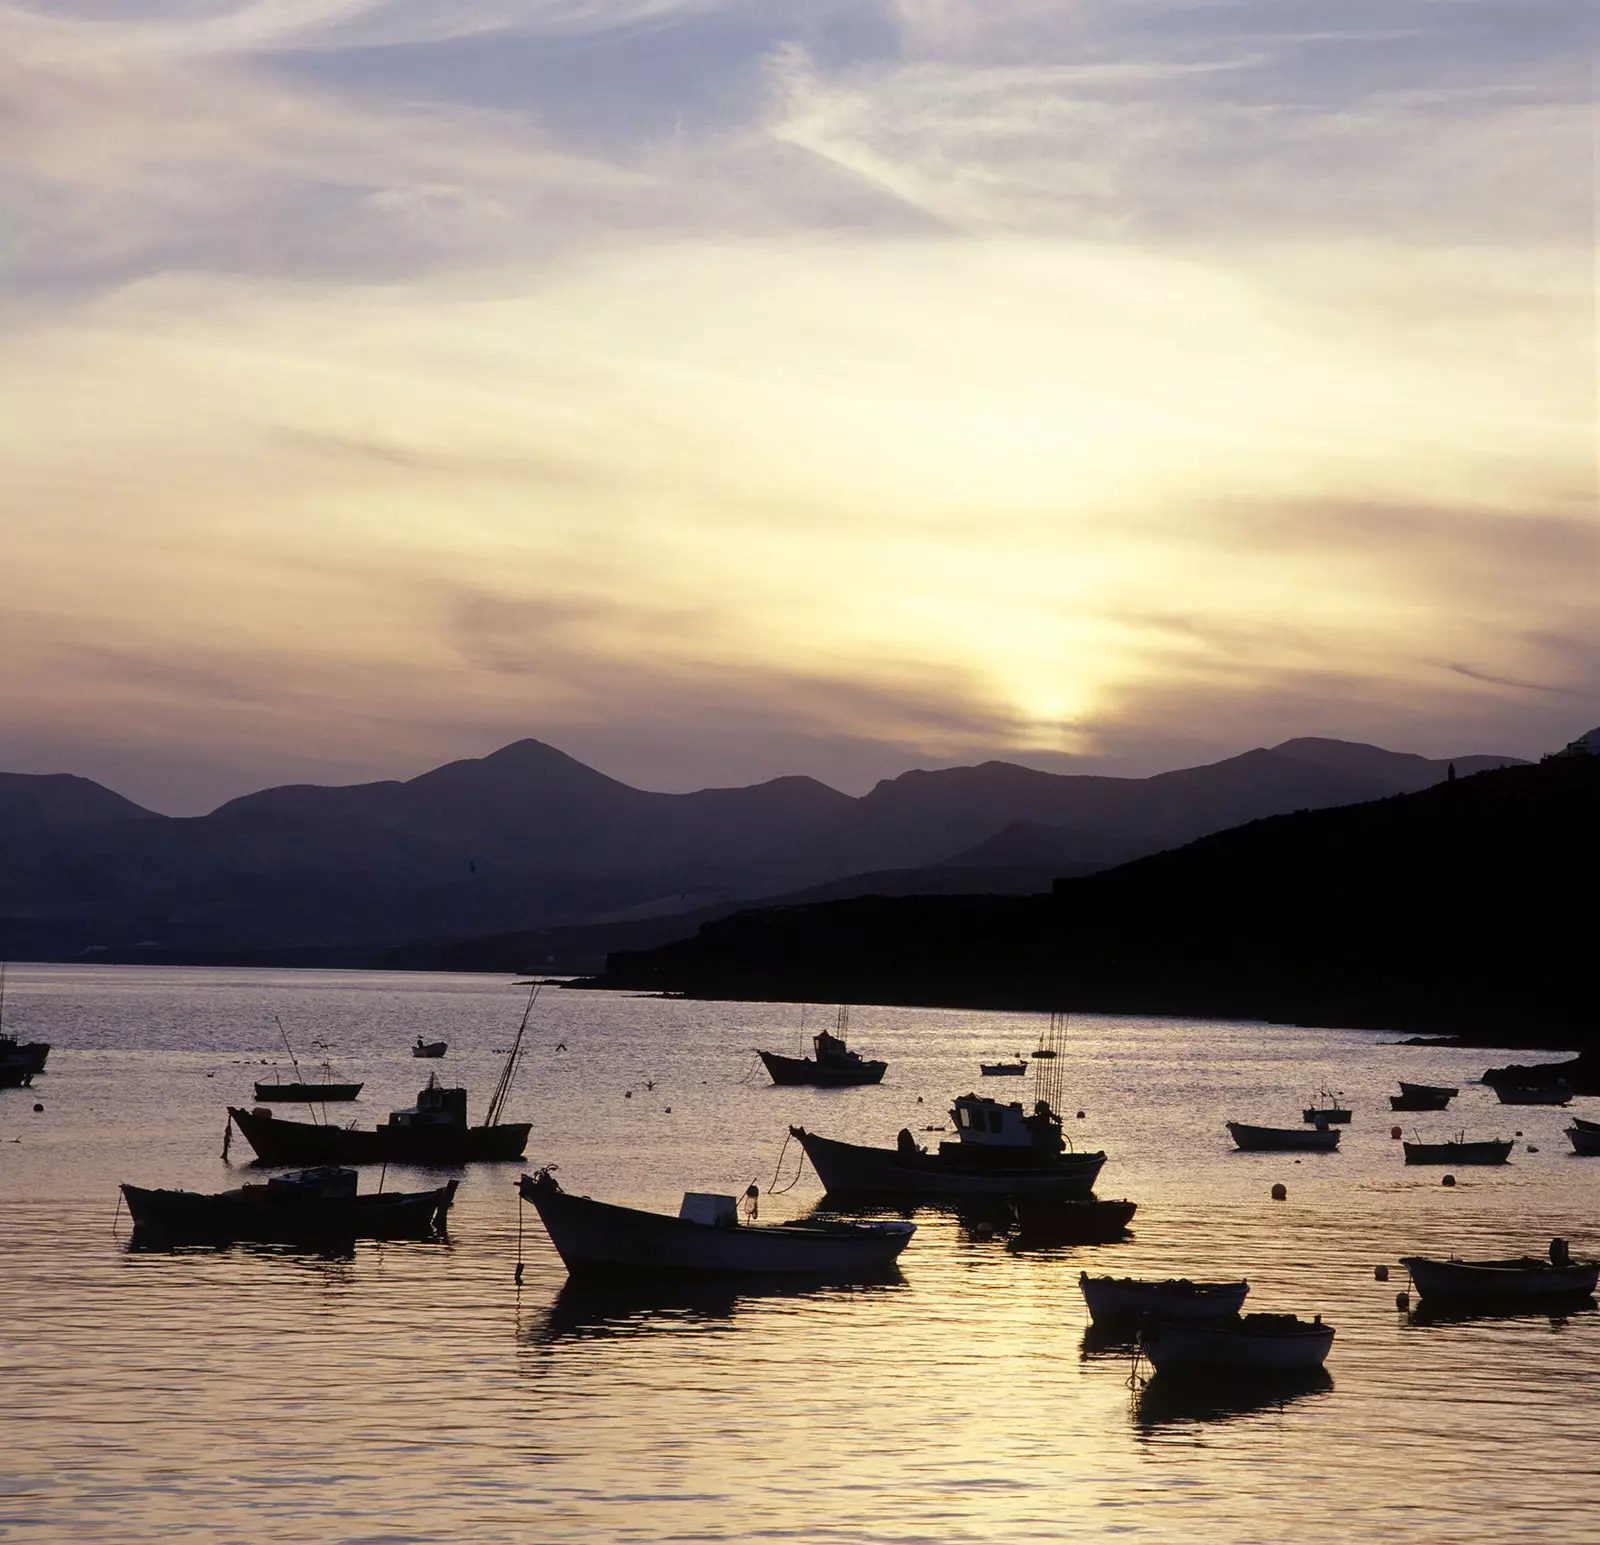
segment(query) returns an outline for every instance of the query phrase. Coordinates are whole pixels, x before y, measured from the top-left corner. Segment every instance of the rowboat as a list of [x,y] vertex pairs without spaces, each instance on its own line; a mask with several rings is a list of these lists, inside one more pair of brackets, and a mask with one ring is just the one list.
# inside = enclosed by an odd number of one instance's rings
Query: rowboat
[[1155,1280],[1104,1276],[1094,1277],[1080,1272],[1079,1282],[1091,1319],[1098,1324],[1150,1320],[1197,1322],[1222,1319],[1238,1314],[1249,1291],[1248,1282],[1197,1282],[1186,1279]]
[[1302,1118],[1305,1123],[1320,1126],[1334,1124],[1349,1124],[1352,1119],[1352,1111],[1339,1103],[1343,1093],[1333,1094],[1325,1090],[1319,1092],[1318,1103],[1304,1109]]
[[1494,1086],[1499,1102],[1506,1105],[1533,1106],[1566,1106],[1574,1096],[1572,1090],[1563,1082],[1555,1085],[1545,1086],[1525,1086],[1500,1083]]
[[448,1043],[444,1041],[426,1042],[419,1036],[416,1042],[411,1049],[411,1055],[415,1058],[435,1059],[442,1058],[446,1053]]
[[240,1240],[286,1243],[363,1238],[423,1238],[442,1232],[459,1182],[453,1179],[441,1187],[420,1192],[376,1192],[358,1195],[356,1170],[328,1166],[299,1172],[215,1194],[169,1189],[148,1189],[125,1184],[120,1187],[135,1227],[135,1243],[224,1243]]
[[1453,1096],[1440,1092],[1405,1092],[1402,1085],[1403,1093],[1389,1096],[1389,1102],[1393,1111],[1435,1111],[1447,1109]]
[[1582,1124],[1576,1121],[1565,1130],[1575,1154],[1582,1156],[1600,1156],[1600,1130],[1593,1130],[1595,1123]]
[[1088,1197],[1107,1155],[1067,1151],[1060,1118],[1042,1098],[1026,1114],[1020,1102],[1004,1103],[970,1093],[954,1099],[951,1114],[958,1139],[954,1143],[941,1141],[932,1153],[917,1143],[908,1129],[901,1129],[894,1148],[871,1147],[826,1138],[795,1125],[790,1127],[829,1193],[873,1193],[887,1195]]
[[275,1100],[284,1102],[307,1103],[342,1102],[356,1099],[363,1087],[363,1083],[304,1082],[270,1083],[258,1081],[255,1085],[255,1098],[259,1101]]
[[1528,1256],[1499,1260],[1470,1261],[1413,1256],[1400,1258],[1421,1297],[1463,1300],[1535,1300],[1580,1298],[1593,1293],[1600,1278],[1600,1261],[1572,1261],[1552,1246],[1552,1259]]
[[1002,1076],[1024,1076],[1029,1065],[1025,1059],[1014,1062],[1000,1062],[988,1063],[980,1062],[979,1067],[981,1076],[997,1077]]
[[1574,1116],[1571,1119],[1573,1127],[1583,1131],[1600,1134],[1600,1122]]
[[1012,1208],[1018,1223],[1020,1240],[1033,1243],[1082,1244],[1115,1242],[1123,1237],[1137,1209],[1133,1201],[1087,1198],[1060,1198],[1028,1196],[1012,1198]]
[[1322,1323],[1320,1315],[1308,1323],[1293,1315],[1256,1313],[1210,1323],[1159,1322],[1146,1328],[1140,1339],[1146,1356],[1159,1373],[1219,1370],[1254,1373],[1301,1371],[1322,1367],[1335,1337],[1334,1327]]
[[890,1271],[916,1229],[913,1223],[897,1220],[863,1222],[808,1220],[772,1225],[739,1223],[735,1197],[686,1192],[677,1217],[567,1194],[547,1169],[519,1179],[520,1196],[535,1207],[552,1243],[570,1273],[780,1273],[839,1279],[880,1276]]
[[1338,1130],[1318,1127],[1308,1130],[1304,1128],[1275,1128],[1228,1122],[1226,1126],[1238,1149],[1245,1151],[1333,1151],[1337,1149],[1341,1135]]
[[1437,1086],[1399,1081],[1399,1085],[1402,1095],[1425,1097],[1442,1097],[1447,1100],[1459,1095],[1459,1088],[1450,1086]]
[[1507,1162],[1513,1147],[1513,1140],[1494,1140],[1468,1141],[1461,1139],[1437,1143],[1403,1142],[1404,1162],[1413,1165],[1453,1164],[1464,1165],[1497,1165]]

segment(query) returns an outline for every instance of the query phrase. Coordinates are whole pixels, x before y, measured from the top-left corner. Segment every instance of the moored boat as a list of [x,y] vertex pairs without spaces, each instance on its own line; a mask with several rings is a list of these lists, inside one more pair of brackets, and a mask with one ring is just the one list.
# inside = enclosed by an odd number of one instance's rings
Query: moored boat
[[1126,1277],[1095,1276],[1080,1272],[1079,1282],[1089,1313],[1095,1323],[1129,1323],[1144,1320],[1199,1322],[1226,1318],[1238,1314],[1249,1291],[1248,1282],[1197,1282],[1186,1279],[1155,1280]]
[[255,1085],[255,1097],[259,1102],[272,1100],[307,1103],[344,1102],[356,1099],[363,1087],[363,1083],[305,1082],[270,1083],[257,1081]]
[[1275,1128],[1228,1122],[1226,1126],[1238,1149],[1251,1152],[1268,1151],[1333,1151],[1337,1149],[1341,1135],[1338,1130],[1321,1127],[1305,1128]]
[[1572,1115],[1571,1119],[1573,1127],[1585,1131],[1600,1134],[1600,1122]]
[[1342,1092],[1333,1095],[1327,1091],[1319,1091],[1318,1102],[1304,1109],[1302,1118],[1305,1123],[1320,1126],[1334,1124],[1349,1124],[1352,1119],[1352,1111],[1340,1103],[1343,1097]]
[[940,1142],[932,1153],[917,1143],[908,1129],[901,1130],[895,1149],[839,1142],[791,1125],[790,1134],[800,1142],[827,1192],[963,1196],[1020,1196],[1087,1197],[1106,1158],[1104,1152],[1082,1153],[1067,1151],[1061,1120],[1044,1100],[1036,1101],[1033,1111],[1025,1114],[1020,1102],[1005,1104],[972,1093],[956,1098],[951,1111],[958,1141]]
[[1571,1102],[1573,1091],[1564,1083],[1545,1086],[1529,1086],[1500,1083],[1493,1086],[1500,1104],[1524,1106],[1564,1106]]
[[150,1189],[124,1184],[121,1188],[135,1227],[135,1241],[168,1244],[229,1242],[239,1240],[285,1243],[362,1238],[424,1238],[442,1231],[459,1182],[453,1179],[441,1187],[420,1192],[375,1192],[359,1195],[356,1170],[329,1166],[278,1177],[215,1194],[169,1189]]
[[1581,1156],[1600,1156],[1600,1130],[1595,1129],[1595,1123],[1581,1123],[1575,1120],[1573,1125],[1565,1129],[1574,1153]]
[[686,1193],[678,1217],[604,1202],[565,1192],[547,1169],[519,1179],[520,1196],[536,1208],[552,1243],[570,1273],[780,1273],[839,1279],[877,1276],[891,1271],[916,1228],[902,1219],[865,1222],[808,1220],[772,1225],[739,1222],[735,1197]]
[[1320,1315],[1308,1322],[1293,1315],[1255,1313],[1209,1323],[1159,1322],[1146,1328],[1140,1337],[1143,1350],[1157,1372],[1225,1371],[1255,1373],[1293,1372],[1321,1368],[1334,1341],[1334,1327],[1322,1323]]
[[1085,1244],[1114,1242],[1123,1239],[1137,1209],[1137,1204],[1127,1200],[1020,1196],[1012,1199],[1012,1209],[1018,1224],[1020,1239],[1026,1242],[1057,1244]]
[[1455,1140],[1435,1143],[1408,1141],[1403,1143],[1404,1163],[1417,1165],[1446,1164],[1477,1165],[1496,1165],[1506,1163],[1513,1147],[1513,1140],[1490,1140],[1466,1141],[1464,1136]]
[[435,1059],[442,1058],[447,1051],[448,1043],[444,1041],[426,1042],[419,1036],[416,1042],[411,1049],[411,1054],[413,1058]]
[[848,1048],[845,1038],[848,1021],[848,1009],[841,1006],[835,1033],[821,1032],[813,1038],[814,1058],[798,1058],[758,1049],[758,1054],[774,1084],[783,1086],[849,1087],[880,1083],[887,1068],[886,1061],[867,1059]]
[[1471,1261],[1410,1256],[1400,1260],[1422,1298],[1462,1300],[1522,1301],[1553,1299],[1570,1300],[1592,1295],[1600,1278],[1600,1261],[1572,1261],[1562,1240],[1552,1241],[1549,1258],[1528,1256],[1498,1260]]
[[1028,1069],[1028,1063],[1025,1059],[1014,1062],[1003,1061],[991,1063],[980,1062],[979,1067],[981,1076],[995,1077],[1002,1076],[1024,1076]]
[[1392,1111],[1403,1112],[1436,1111],[1447,1109],[1453,1096],[1453,1092],[1441,1090],[1408,1089],[1407,1085],[1401,1084],[1402,1094],[1388,1096]]
[[5,1014],[6,982],[9,962],[0,960],[0,1088],[22,1087],[30,1084],[33,1077],[43,1072],[52,1044],[41,1042],[21,1042],[16,1035],[3,1032]]
[[1436,1086],[1405,1081],[1401,1080],[1398,1084],[1402,1095],[1424,1097],[1442,1097],[1447,1100],[1456,1097],[1460,1092],[1459,1087],[1447,1086]]

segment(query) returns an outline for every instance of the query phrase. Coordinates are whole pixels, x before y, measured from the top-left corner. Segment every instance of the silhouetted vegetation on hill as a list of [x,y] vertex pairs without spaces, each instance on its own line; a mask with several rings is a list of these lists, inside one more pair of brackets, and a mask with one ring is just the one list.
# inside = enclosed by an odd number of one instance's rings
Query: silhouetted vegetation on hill
[[1508,1040],[1585,1043],[1597,1032],[1592,955],[1600,836],[1600,758],[1587,757],[1498,770],[1359,805],[1272,817],[1086,877],[1059,881],[1051,897],[879,897],[742,913],[708,925],[696,936],[655,951],[612,955],[598,985],[683,992],[697,996],[1080,1009],[1505,1032]]

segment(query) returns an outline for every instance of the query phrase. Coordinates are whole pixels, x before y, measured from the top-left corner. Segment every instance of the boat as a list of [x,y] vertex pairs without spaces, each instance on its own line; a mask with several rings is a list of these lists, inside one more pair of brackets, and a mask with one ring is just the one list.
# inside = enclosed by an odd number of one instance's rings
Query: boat
[[[0,1088],[23,1087],[31,1083],[32,1078],[43,1071],[51,1046],[50,1042],[22,1042],[14,1034],[0,1033]],[[0,1028],[4,1025],[5,991],[8,962],[0,961]]]
[[1442,1097],[1447,1100],[1458,1096],[1460,1092],[1459,1088],[1450,1086],[1438,1086],[1402,1081],[1398,1083],[1402,1095],[1421,1097]]
[[1468,1261],[1455,1258],[1402,1257],[1399,1263],[1407,1269],[1420,1297],[1436,1299],[1505,1301],[1572,1300],[1592,1295],[1600,1278],[1600,1261],[1572,1261],[1563,1240],[1553,1240],[1547,1258],[1528,1256],[1499,1260]]
[[1011,1076],[1024,1076],[1028,1069],[1028,1061],[1024,1059],[1013,1062],[979,1063],[980,1076],[992,1077]]
[[1238,1149],[1251,1152],[1268,1151],[1333,1151],[1337,1149],[1341,1135],[1338,1130],[1324,1127],[1304,1128],[1275,1128],[1228,1122],[1226,1126]]
[[835,1033],[821,1032],[813,1038],[814,1058],[798,1058],[758,1049],[758,1053],[775,1085],[786,1086],[849,1087],[880,1083],[888,1066],[885,1061],[864,1059],[859,1054],[848,1049],[845,1038],[848,1022],[848,1008],[840,1006]]
[[519,1195],[536,1209],[556,1251],[571,1274],[642,1273],[791,1274],[822,1278],[874,1277],[889,1273],[917,1225],[903,1220],[870,1221],[807,1220],[771,1225],[740,1223],[735,1197],[687,1192],[676,1216],[598,1201],[564,1191],[547,1168],[520,1178]]
[[1022,1241],[1031,1243],[1082,1244],[1115,1242],[1123,1238],[1137,1209],[1137,1204],[1127,1200],[1020,1196],[1012,1199],[1011,1205]]
[[350,1101],[358,1098],[363,1083],[307,1082],[268,1083],[257,1081],[255,1085],[255,1098],[259,1101],[273,1101],[316,1103]]
[[481,1125],[469,1126],[466,1089],[442,1087],[432,1074],[413,1107],[394,1111],[374,1130],[335,1126],[331,1123],[288,1121],[263,1108],[251,1110],[229,1107],[228,1116],[264,1164],[319,1164],[410,1163],[428,1165],[457,1165],[469,1162],[517,1160],[523,1156],[531,1124],[500,1121],[522,1055],[527,1024],[540,987],[534,986]]
[[442,1234],[459,1182],[454,1178],[442,1187],[419,1192],[372,1192],[359,1195],[356,1170],[329,1166],[297,1172],[215,1194],[121,1185],[135,1227],[135,1242],[168,1244],[223,1243],[239,1240],[285,1243],[362,1238],[422,1238]]
[[1428,1089],[1424,1086],[1411,1086],[1401,1083],[1401,1094],[1388,1096],[1391,1109],[1395,1111],[1435,1111],[1447,1109],[1456,1092],[1442,1089]]
[[1581,1124],[1575,1121],[1573,1125],[1565,1129],[1574,1152],[1581,1156],[1600,1156],[1600,1130],[1593,1130],[1595,1123]]
[[1573,1091],[1563,1082],[1558,1084],[1546,1086],[1529,1086],[1500,1083],[1493,1086],[1499,1102],[1506,1105],[1531,1106],[1564,1106],[1571,1102]]
[[1079,1282],[1091,1319],[1097,1324],[1152,1320],[1192,1322],[1222,1319],[1238,1314],[1249,1291],[1248,1282],[1195,1282],[1185,1278],[1161,1280],[1097,1276],[1080,1273]]
[[1595,1121],[1576,1116],[1571,1117],[1573,1127],[1591,1133],[1600,1134],[1600,1122]]
[[1600,1053],[1586,1052],[1563,1062],[1532,1064],[1514,1064],[1488,1069],[1482,1075],[1481,1082],[1492,1087],[1504,1084],[1525,1088],[1547,1087],[1565,1082],[1576,1095],[1600,1095]]
[[1308,1323],[1291,1314],[1253,1313],[1207,1323],[1158,1322],[1145,1328],[1139,1339],[1142,1349],[1157,1372],[1226,1371],[1252,1373],[1299,1372],[1323,1367],[1336,1332],[1318,1316]]
[[1432,1143],[1409,1141],[1403,1143],[1404,1163],[1420,1165],[1436,1164],[1489,1165],[1503,1164],[1508,1160],[1513,1146],[1513,1140],[1494,1140],[1466,1141],[1464,1135],[1456,1140]]
[[1318,1098],[1320,1102],[1304,1109],[1302,1118],[1305,1123],[1320,1126],[1334,1124],[1348,1124],[1352,1119],[1352,1111],[1338,1103],[1343,1097],[1342,1092],[1335,1094],[1320,1090]]
[[444,1041],[426,1042],[419,1036],[411,1051],[411,1055],[415,1058],[437,1059],[443,1057],[447,1050],[448,1043]]

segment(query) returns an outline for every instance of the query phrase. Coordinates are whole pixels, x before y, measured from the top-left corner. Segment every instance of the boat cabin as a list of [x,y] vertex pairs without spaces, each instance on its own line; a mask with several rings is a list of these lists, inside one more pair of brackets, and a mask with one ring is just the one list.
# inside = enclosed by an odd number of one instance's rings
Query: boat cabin
[[862,1059],[858,1053],[850,1051],[843,1039],[828,1032],[824,1031],[815,1036],[813,1041],[817,1063],[860,1063]]
[[1032,1113],[1026,1113],[1020,1102],[1004,1103],[974,1094],[955,1098],[950,1115],[960,1144],[987,1149],[1021,1149],[1057,1154],[1064,1150],[1060,1119],[1044,1100],[1036,1101]]
[[355,1169],[341,1166],[322,1166],[269,1178],[267,1185],[270,1194],[303,1200],[341,1200],[357,1196],[357,1173]]
[[468,1126],[467,1091],[463,1088],[447,1088],[440,1086],[436,1076],[430,1076],[428,1085],[419,1092],[417,1104],[413,1107],[392,1112],[386,1124],[391,1127],[444,1126],[464,1129]]

